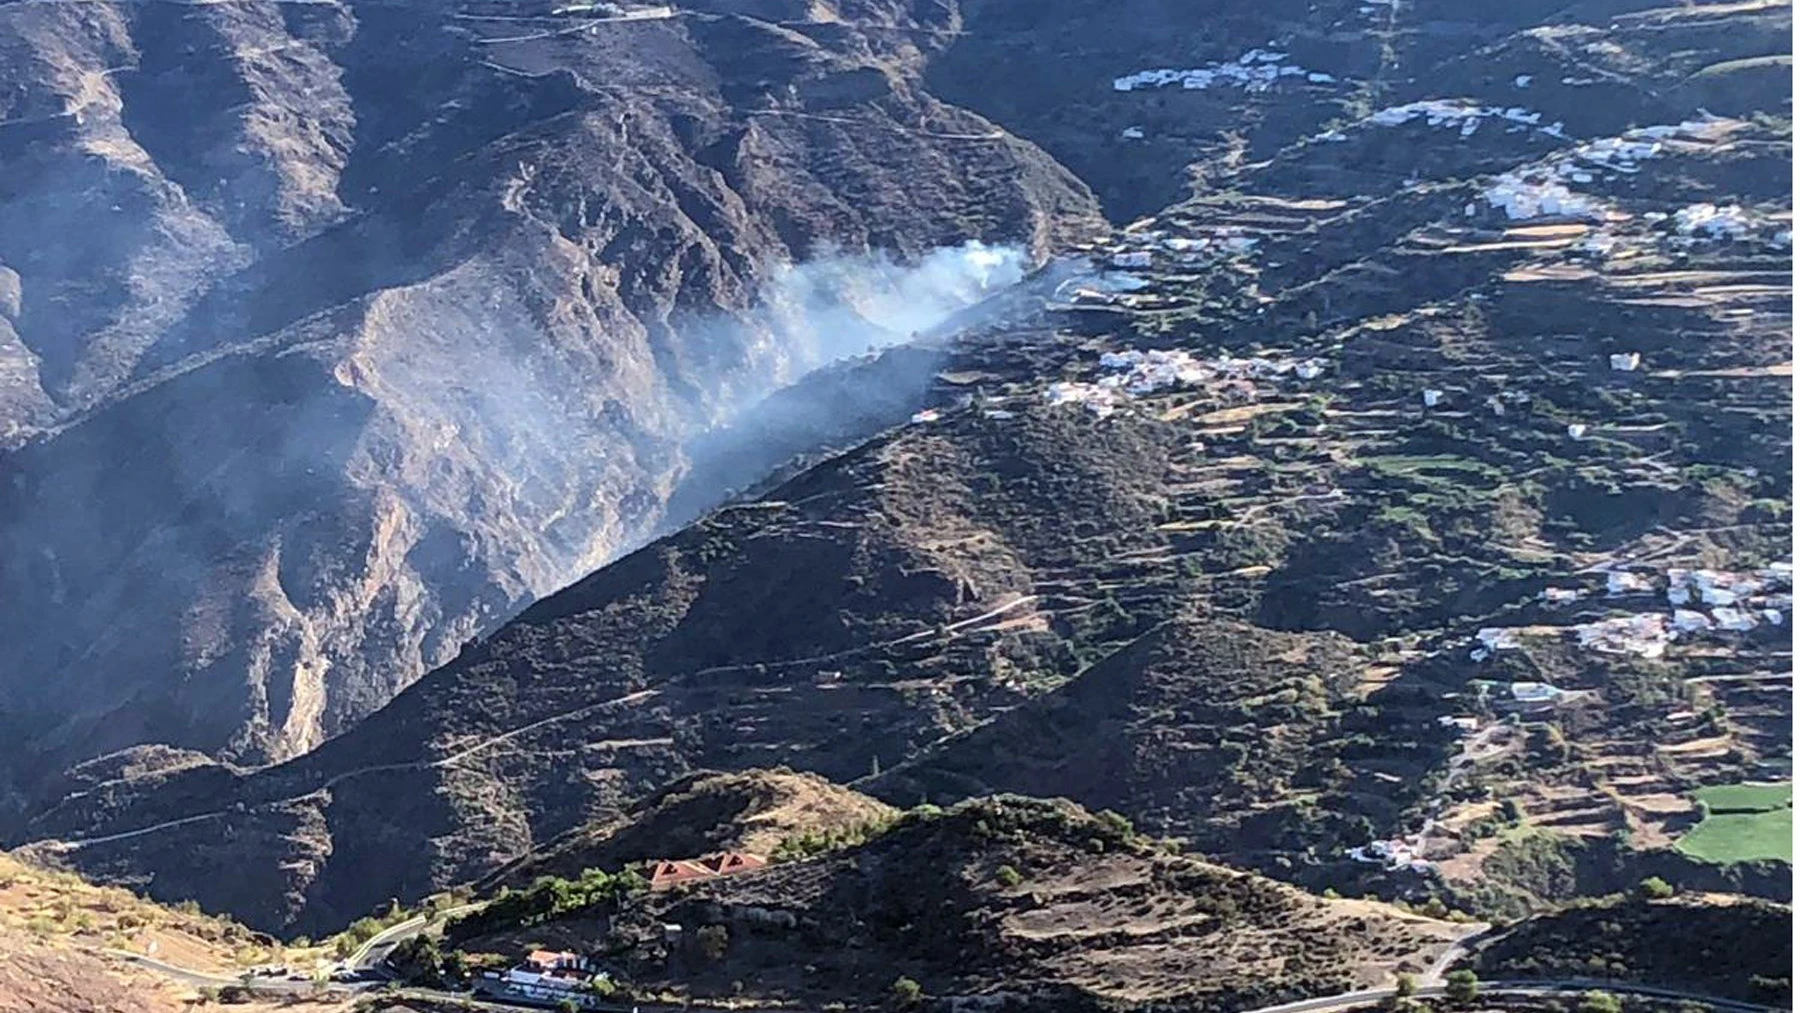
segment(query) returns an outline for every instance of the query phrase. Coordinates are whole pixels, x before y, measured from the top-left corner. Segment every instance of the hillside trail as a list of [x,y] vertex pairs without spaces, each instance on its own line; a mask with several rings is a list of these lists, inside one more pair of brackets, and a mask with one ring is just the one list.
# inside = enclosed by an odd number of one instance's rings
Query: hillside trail
[[[495,735],[438,759],[366,766],[339,773],[306,792],[260,804],[257,808],[270,808],[311,798],[349,780],[377,773],[391,773],[411,770],[447,768],[502,743],[543,728],[614,706],[634,704],[658,695],[660,690],[642,690],[623,696],[580,707]],[[60,852],[136,838],[161,831],[221,818],[240,811],[233,807],[175,819],[129,831],[93,837],[32,842],[21,848],[40,846]],[[623,739],[597,745],[629,746],[654,740]]]

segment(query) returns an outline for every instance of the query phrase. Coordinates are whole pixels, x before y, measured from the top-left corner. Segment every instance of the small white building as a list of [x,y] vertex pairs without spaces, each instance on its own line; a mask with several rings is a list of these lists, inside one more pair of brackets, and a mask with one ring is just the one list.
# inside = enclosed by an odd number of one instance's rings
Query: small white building
[[556,1002],[570,998],[585,1002],[590,993],[590,984],[597,978],[607,977],[589,959],[570,952],[534,950],[520,963],[502,973],[487,972],[483,977],[493,986],[511,995],[542,1001]]
[[1549,684],[1537,682],[1514,682],[1509,685],[1509,691],[1514,702],[1529,706],[1553,705],[1561,700],[1565,694],[1563,690]]

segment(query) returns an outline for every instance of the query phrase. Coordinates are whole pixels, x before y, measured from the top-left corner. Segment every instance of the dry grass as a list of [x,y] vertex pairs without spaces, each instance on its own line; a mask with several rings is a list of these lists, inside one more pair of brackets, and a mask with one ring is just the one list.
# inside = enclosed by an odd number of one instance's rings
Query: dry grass
[[179,910],[143,900],[125,889],[92,885],[72,874],[29,865],[7,856],[0,856],[0,927],[44,939],[66,939],[90,948],[107,947],[154,955],[191,969],[211,973],[234,973],[237,969],[278,958],[279,946],[270,947],[241,925],[195,912]]
[[[96,886],[68,873],[35,867],[0,854],[0,1013],[159,1013],[192,1009],[200,997],[195,988],[100,952],[109,948],[154,955],[157,959],[192,971],[230,977],[249,965],[293,958],[297,953],[257,943],[250,931],[230,921],[153,904],[121,888]],[[265,1013],[279,1008],[314,1013],[340,1013],[350,1007],[347,1001],[287,1002],[259,1001],[230,1007],[248,1013]]]

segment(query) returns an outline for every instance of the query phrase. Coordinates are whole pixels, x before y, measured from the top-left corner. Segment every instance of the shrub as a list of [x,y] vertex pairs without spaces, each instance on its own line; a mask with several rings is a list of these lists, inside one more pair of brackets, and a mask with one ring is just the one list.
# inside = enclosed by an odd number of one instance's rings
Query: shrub
[[1469,1002],[1476,998],[1479,993],[1479,981],[1473,970],[1459,969],[1448,974],[1445,979],[1447,997],[1457,1002]]
[[1639,885],[1639,892],[1644,898],[1654,900],[1670,898],[1676,892],[1671,885],[1661,878],[1656,876],[1651,876],[1642,880]]
[[1577,1013],[1621,1013],[1622,1005],[1620,999],[1614,994],[1598,990],[1591,990],[1583,993],[1577,1007]]
[[1099,819],[1107,828],[1115,833],[1120,839],[1129,841],[1135,838],[1134,826],[1128,818],[1110,809],[1103,809],[1097,815]]
[[1010,864],[1004,864],[997,870],[996,877],[1001,886],[1008,889],[1016,887],[1022,882],[1023,878],[1020,872]]
[[700,928],[696,934],[697,943],[702,954],[709,960],[719,960],[725,955],[729,941],[728,931],[724,925],[711,925]]
[[896,1003],[902,1007],[911,1007],[917,1005],[923,997],[923,990],[921,985],[910,977],[902,976],[895,980],[891,988],[892,995]]

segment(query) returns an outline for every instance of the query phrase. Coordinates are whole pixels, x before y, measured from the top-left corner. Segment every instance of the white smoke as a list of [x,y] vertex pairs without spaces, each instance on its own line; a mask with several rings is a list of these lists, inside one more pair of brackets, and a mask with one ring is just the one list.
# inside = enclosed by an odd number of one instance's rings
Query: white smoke
[[930,331],[957,312],[1021,280],[1030,262],[1021,248],[970,241],[958,246],[938,248],[913,264],[901,264],[885,253],[850,255],[828,251],[801,264],[784,265],[776,271],[764,292],[762,317],[780,361],[779,380],[787,381],[828,363],[868,353]]

